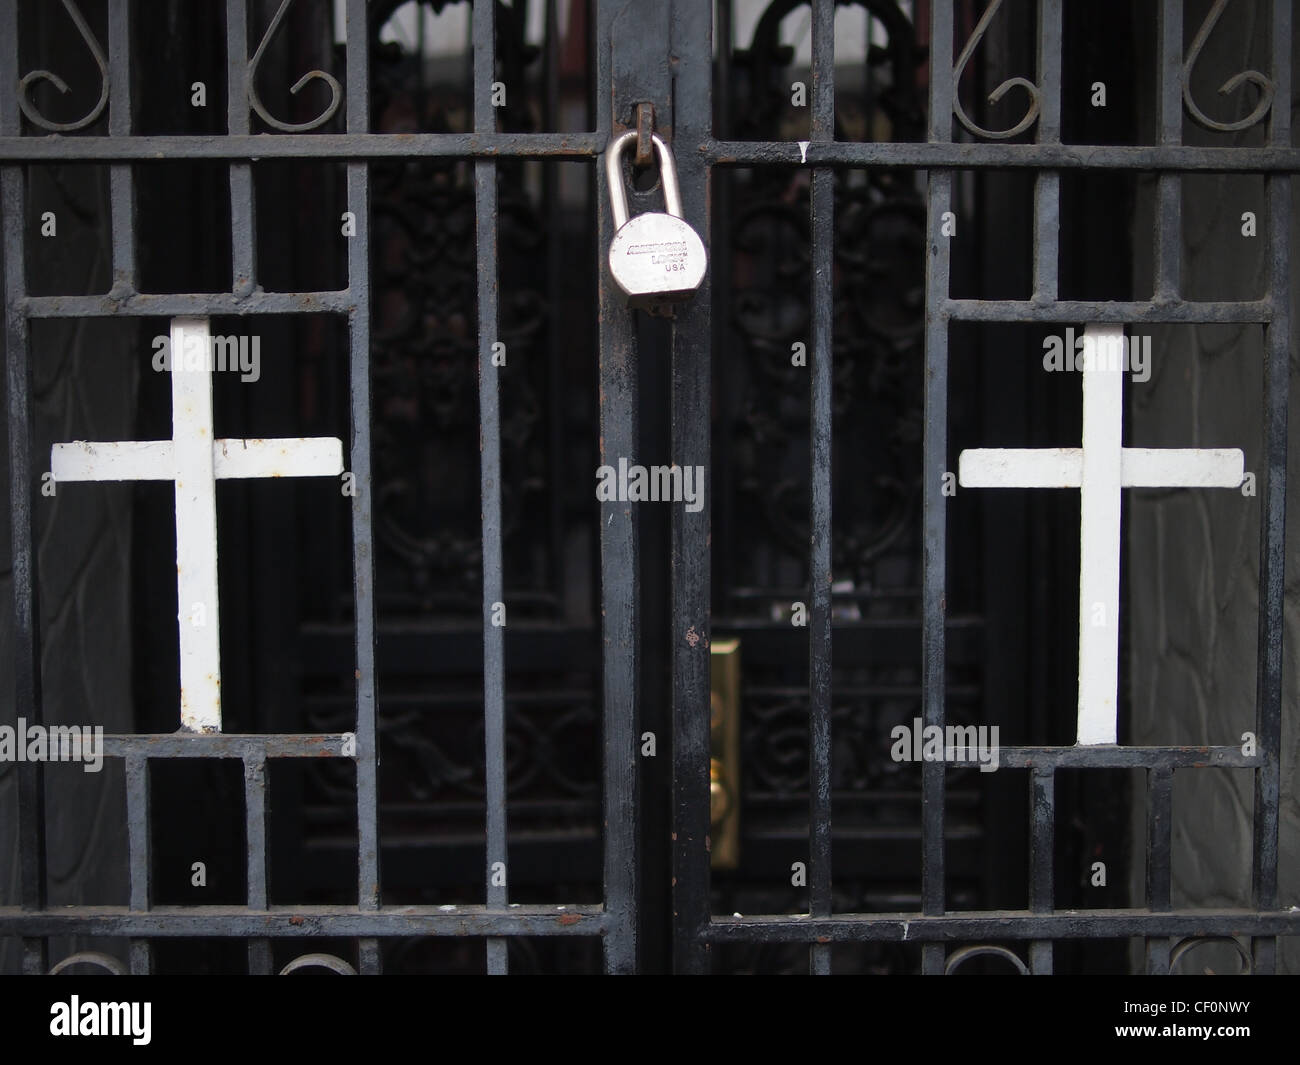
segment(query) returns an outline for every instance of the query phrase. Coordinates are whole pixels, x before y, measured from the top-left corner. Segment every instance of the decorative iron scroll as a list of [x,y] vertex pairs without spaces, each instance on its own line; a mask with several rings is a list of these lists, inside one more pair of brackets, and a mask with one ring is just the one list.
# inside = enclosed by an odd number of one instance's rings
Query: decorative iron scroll
[[953,108],[957,118],[966,129],[975,135],[992,139],[1009,139],[1027,130],[1037,119],[1040,112],[1042,95],[1039,86],[1023,77],[1012,77],[1002,82],[988,96],[989,104],[996,104],[1013,88],[1022,87],[1029,93],[1030,106],[1020,121],[1010,128],[1002,131],[988,130],[973,122],[966,113],[960,99],[959,86],[962,73],[987,29],[990,22],[1001,6],[1003,0],[993,0],[985,10],[974,31],[959,56],[953,72]]
[[77,965],[88,965],[97,967],[112,975],[127,975],[129,970],[115,957],[102,952],[88,951],[83,951],[68,956],[49,969],[48,975],[57,975],[65,972]]
[[1261,72],[1251,69],[1242,71],[1228,79],[1218,90],[1220,95],[1229,95],[1247,82],[1255,84],[1260,90],[1260,98],[1252,112],[1240,120],[1225,123],[1210,118],[1203,113],[1194,100],[1191,89],[1192,71],[1201,52],[1227,5],[1228,0],[1216,0],[1197,33],[1189,50],[1182,74],[1183,85],[1182,92],[1184,103],[1193,120],[1206,129],[1227,132],[1243,130],[1257,124],[1271,110],[1275,89],[1273,81]]
[[1016,969],[1020,975],[1031,975],[1030,969],[1017,954],[1007,948],[988,944],[981,944],[961,948],[949,956],[945,965],[944,975],[953,975],[961,965],[975,956],[996,956],[1009,961]]
[[[1215,944],[1227,945],[1234,949],[1241,961],[1242,966],[1239,975],[1251,975],[1254,971],[1254,965],[1249,951],[1235,938],[1215,936],[1216,937],[1193,937],[1182,940],[1170,951],[1169,972],[1173,973],[1178,963],[1186,953],[1200,947]],[[1213,971],[1207,968],[1204,973],[1214,975]]]
[[[894,728],[909,725],[921,714],[920,681],[914,666],[891,670],[878,669],[865,671],[878,692],[868,695],[847,695],[832,707],[832,726],[836,739],[833,787],[836,792],[869,795],[888,792],[892,798],[873,800],[873,820],[884,824],[914,820],[914,805],[920,795],[920,765],[882,756],[892,748]],[[780,689],[763,683],[769,676],[762,674],[751,681],[742,717],[743,794],[769,801],[776,797],[806,799],[808,787],[807,724],[807,697],[780,694]],[[951,698],[946,722],[956,727],[978,727],[978,712],[968,698]],[[950,787],[957,789],[979,769],[966,765],[948,768]],[[906,675],[890,684],[889,673]]]
[[39,112],[28,96],[29,88],[38,81],[49,81],[60,93],[66,94],[70,88],[58,75],[43,69],[31,71],[21,79],[18,85],[18,101],[23,112],[32,123],[52,132],[69,132],[84,128],[94,122],[104,110],[109,97],[109,69],[104,53],[77,6],[74,0],[62,0],[79,33],[87,45],[99,69],[101,78],[101,91],[97,103],[85,116],[73,122],[59,123],[48,120]]
[[294,96],[312,80],[322,80],[330,87],[331,101],[325,110],[317,118],[301,123],[285,123],[269,114],[259,97],[256,87],[256,72],[265,51],[283,19],[292,0],[283,0],[247,67],[247,93],[250,106],[265,123],[282,132],[302,132],[317,128],[331,119],[337,111],[342,101],[342,87],[334,77],[320,69],[310,71],[302,76],[289,90]]
[[[454,161],[421,158],[373,165],[375,331],[372,375],[374,384],[375,532],[381,546],[378,596],[389,612],[439,611],[475,616],[480,612],[481,553],[478,416],[477,253],[474,242],[475,200],[471,165]],[[545,359],[561,357],[544,349],[547,308],[544,279],[518,266],[543,260],[548,233],[518,163],[498,165],[499,250],[502,257],[498,337],[512,363],[527,367],[502,388],[502,516],[507,572],[523,572],[520,555],[539,546],[521,543],[551,475],[546,466],[548,420],[558,416],[554,398],[545,395]],[[388,0],[368,12],[374,62],[372,128],[383,132],[450,131],[473,104],[458,85],[422,86],[417,60],[378,38],[399,3]],[[497,4],[497,61],[510,83],[521,83],[537,51],[526,44],[519,14]],[[531,132],[533,120],[525,106],[501,108],[500,125],[510,132]],[[445,5],[425,2],[436,14]]]
[[[376,534],[406,573],[400,593],[385,585],[380,593],[426,609],[434,605],[477,613],[482,549],[477,528],[477,416],[476,253],[474,245],[474,193],[458,163],[422,161],[375,166],[377,328],[373,372],[375,395]],[[537,440],[543,428],[543,400],[527,376],[519,375],[503,393],[503,533],[509,543],[522,526],[528,500],[539,496],[547,477]],[[525,359],[542,337],[547,308],[539,290],[512,288],[502,293],[499,339],[513,359]],[[536,255],[544,240],[542,225],[524,189],[503,173],[498,192],[502,248],[519,255]],[[446,459],[459,452],[462,464]]]
[[[381,796],[384,803],[435,803],[482,797],[485,790],[480,752],[483,742],[483,726],[473,701],[441,705],[432,713],[428,704],[410,709],[389,709],[380,720],[380,733],[386,761],[386,776],[394,788]],[[592,766],[598,754],[595,740],[598,718],[594,698],[585,693],[579,696],[508,702],[506,745],[507,773],[510,799],[554,804],[572,800],[592,800],[599,794],[599,781]],[[351,793],[351,779],[345,761],[321,758],[310,766],[314,802],[344,806]],[[308,727],[325,731],[340,729],[348,721],[344,711],[312,709],[308,716]]]
[[[871,44],[867,58],[868,67],[888,65],[892,72],[889,86],[870,101],[889,119],[895,130],[895,140],[912,140],[912,132],[923,129],[924,113],[916,88],[915,70],[924,57],[924,49],[917,45],[913,23],[894,0],[836,0],[838,6],[860,6],[881,24],[887,36],[887,47]],[[736,65],[747,66],[752,72],[753,94],[747,115],[741,116],[742,126],[738,136],[748,139],[751,131],[771,124],[788,92],[788,83],[782,76],[794,57],[792,50],[780,43],[780,23],[796,8],[809,6],[809,0],[772,0],[756,23],[750,47],[736,53]],[[836,140],[842,135],[837,115]],[[771,132],[765,131],[756,135],[764,140]]]
[[322,969],[338,975],[358,975],[356,969],[346,961],[334,955],[323,953],[310,953],[298,957],[292,960],[281,969],[279,975],[288,975],[301,971]]
[[[920,438],[919,362],[921,273],[924,211],[907,182],[874,176],[861,185],[836,182],[834,342],[835,416],[843,427],[836,440],[837,452],[870,462],[861,482],[837,484],[839,522],[832,533],[835,574],[858,582],[871,581],[871,567],[892,550],[902,550],[917,509],[919,478],[914,446]],[[806,492],[796,448],[803,435],[800,412],[794,404],[803,384],[803,370],[790,362],[791,345],[808,337],[806,192],[754,185],[750,192],[762,198],[741,209],[732,242],[738,265],[778,255],[780,262],[765,278],[755,271],[735,293],[733,323],[751,357],[744,362],[750,381],[736,453],[738,489],[758,508],[763,527],[788,554],[798,558],[808,538]]]

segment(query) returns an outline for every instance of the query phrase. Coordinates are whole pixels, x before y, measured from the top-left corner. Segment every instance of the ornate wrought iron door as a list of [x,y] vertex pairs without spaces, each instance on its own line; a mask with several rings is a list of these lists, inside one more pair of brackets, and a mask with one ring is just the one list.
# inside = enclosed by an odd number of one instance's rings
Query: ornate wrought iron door
[[[1291,176],[1300,168],[1289,121],[1291,5],[1274,0],[1272,73],[1240,75],[1260,89],[1261,146],[1204,148],[1180,143],[1186,76],[1224,4],[1185,49],[1181,0],[1160,0],[1158,145],[1062,143],[1064,4],[1039,0],[1025,25],[1007,29],[1002,0],[771,0],[742,27],[731,0],[345,0],[232,0],[192,16],[189,60],[203,69],[171,104],[140,58],[183,38],[179,3],[0,4],[0,164],[18,719],[52,722],[43,693],[38,553],[49,448],[34,377],[42,322],[111,321],[137,356],[165,321],[199,319],[266,339],[266,390],[215,382],[214,417],[238,438],[342,439],[343,489],[233,484],[214,494],[222,568],[222,717],[179,731],[170,558],[173,501],[136,494],[134,718],[106,737],[126,809],[123,903],[51,904],[45,766],[16,767],[20,897],[0,917],[27,973],[86,964],[115,971],[363,972],[635,970],[953,972],[974,958],[1047,974],[1070,944],[1140,938],[1150,972],[1168,972],[1191,946],[1229,936],[1257,972],[1275,968],[1277,938],[1300,930],[1277,893]],[[1021,393],[991,398],[953,350],[963,329],[1127,322],[1260,322],[1268,333],[1256,753],[1231,747],[1080,745],[1059,728],[1062,685],[1046,666],[1030,692],[989,630],[1031,625],[973,573],[1024,574],[1025,551],[983,548],[950,498],[950,428],[971,438],[1006,411],[1027,420]],[[686,217],[710,250],[704,285],[666,321],[624,308],[601,262],[614,234],[603,154],[614,135],[640,129],[638,162],[625,169],[634,214],[662,204],[648,156],[651,130],[673,149]],[[1158,290],[1150,300],[1061,298],[1062,180],[1083,172],[1159,175]],[[1255,775],[1253,910],[1180,912],[1171,908],[1169,818],[1174,771],[1241,767]],[[1192,302],[1178,289],[1178,182],[1192,169],[1265,174],[1273,223],[1267,300]],[[1062,771],[1142,770],[1148,814],[1146,906],[1083,908],[1054,875],[1061,824],[1078,803]],[[103,290],[52,291],[32,279],[38,168],[102,167]],[[1028,299],[970,292],[944,232],[972,185],[1013,170],[1034,207],[1019,251],[987,243],[984,265],[1026,278]],[[712,870],[711,652],[724,637],[739,641],[740,763],[728,785],[743,818],[734,868]],[[903,764],[888,753],[896,726],[985,725],[991,717],[1033,739],[1001,748],[1002,765],[1024,773],[986,782],[976,765]],[[1015,60],[1032,57],[1036,74],[1003,83],[1028,95],[1027,111],[1001,130],[962,108],[957,84],[995,33]],[[707,470],[703,508],[593,498],[596,468],[640,461]],[[79,115],[58,110],[59,62],[41,52],[56,35],[102,80]],[[169,842],[198,833],[226,867],[226,898],[197,890]],[[165,377],[142,373],[136,429],[170,420]],[[470,34],[463,55],[425,47],[452,27]],[[155,209],[173,196],[195,206],[180,230]],[[836,29],[846,11],[864,15],[853,48]],[[978,193],[993,214],[1015,196]],[[1050,596],[1078,573],[1043,581]]]

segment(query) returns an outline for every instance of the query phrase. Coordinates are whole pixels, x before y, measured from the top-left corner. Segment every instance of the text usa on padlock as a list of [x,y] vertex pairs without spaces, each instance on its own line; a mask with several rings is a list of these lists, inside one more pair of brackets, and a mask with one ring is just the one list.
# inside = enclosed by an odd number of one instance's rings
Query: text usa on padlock
[[670,149],[659,136],[651,134],[658,158],[666,212],[648,212],[629,219],[621,163],[624,149],[636,139],[636,130],[630,130],[614,138],[606,150],[606,169],[615,233],[610,246],[608,260],[610,273],[622,301],[630,308],[648,310],[689,298],[701,284],[707,265],[707,253],[699,236],[684,219],[675,165]]

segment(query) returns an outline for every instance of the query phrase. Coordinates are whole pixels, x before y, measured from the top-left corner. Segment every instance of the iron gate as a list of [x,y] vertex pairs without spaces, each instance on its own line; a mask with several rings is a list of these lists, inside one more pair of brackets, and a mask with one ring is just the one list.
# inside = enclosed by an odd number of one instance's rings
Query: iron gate
[[[1296,933],[1300,917],[1279,907],[1277,883],[1289,306],[1290,180],[1300,161],[1291,143],[1290,100],[1291,6],[1272,3],[1273,64],[1250,122],[1268,126],[1264,147],[1199,148],[1181,144],[1186,76],[1224,4],[1185,48],[1181,0],[1161,1],[1159,143],[1147,147],[1061,143],[1062,9],[1050,0],[1037,3],[1038,64],[1025,117],[1009,132],[981,128],[961,110],[955,86],[1001,2],[990,3],[969,39],[958,40],[952,0],[929,5],[929,55],[959,58],[930,64],[926,140],[852,141],[835,136],[835,2],[813,0],[808,138],[729,140],[715,136],[713,4],[599,0],[594,6],[594,131],[581,133],[498,132],[496,22],[509,10],[489,0],[473,1],[473,133],[372,133],[369,11],[361,0],[346,3],[346,72],[341,83],[316,70],[332,91],[329,111],[303,128],[271,120],[252,88],[258,62],[289,6],[286,0],[264,26],[247,0],[226,0],[227,133],[210,137],[135,134],[132,118],[130,0],[109,0],[106,50],[70,2],[64,6],[103,74],[103,95],[92,114],[61,127],[42,116],[30,93],[48,74],[19,63],[18,3],[7,0],[0,43],[0,132],[18,712],[29,724],[42,722],[34,507],[39,505],[44,458],[32,451],[31,321],[45,318],[333,315],[347,322],[351,432],[344,459],[359,488],[351,500],[356,725],[345,732],[233,734],[210,731],[107,736],[105,754],[125,762],[130,860],[129,908],[47,906],[42,765],[19,767],[21,906],[0,910],[0,933],[22,939],[24,971],[48,971],[47,938],[72,934],[129,937],[131,972],[150,972],[152,940],[179,936],[247,939],[249,972],[272,972],[272,940],[355,939],[359,972],[379,972],[381,939],[425,935],[485,940],[488,971],[504,972],[511,937],[600,937],[607,972],[637,969],[639,900],[641,871],[641,550],[633,507],[604,501],[599,516],[603,667],[601,750],[603,902],[511,903],[506,870],[505,632],[492,618],[502,600],[502,424],[494,346],[502,330],[498,305],[498,170],[508,161],[570,159],[595,164],[613,133],[634,127],[641,103],[676,154],[686,216],[709,242],[712,185],[723,168],[800,168],[810,172],[810,233],[808,649],[810,728],[806,913],[719,916],[710,897],[709,731],[712,558],[709,511],[671,510],[670,588],[673,962],[681,972],[708,971],[713,943],[806,943],[813,973],[828,973],[834,943],[921,944],[921,970],[943,974],[981,951],[1010,958],[1020,971],[1051,972],[1054,940],[1144,937],[1149,971],[1167,973],[1180,940],[1250,936],[1253,971],[1273,971],[1278,937]],[[836,173],[926,171],[923,443],[920,475],[923,540],[921,688],[924,724],[943,728],[946,718],[949,341],[952,323],[1261,323],[1267,337],[1256,754],[1233,747],[1044,746],[1003,748],[1002,763],[1031,773],[1029,909],[951,912],[945,889],[945,765],[922,766],[922,890],[918,913],[837,912],[831,904],[833,241]],[[482,905],[386,906],[380,888],[373,472],[372,167],[383,160],[471,159],[474,173],[481,518],[486,841]],[[150,762],[187,758],[229,759],[242,764],[248,853],[246,906],[171,907],[154,903],[150,861]],[[276,906],[268,889],[266,770],[272,760],[325,757],[356,765],[357,883],[355,906]],[[1146,906],[1127,910],[1056,910],[1052,870],[1058,769],[1145,769],[1148,831]],[[1060,174],[1083,170],[1158,173],[1157,289],[1152,301],[1102,302],[1058,298]],[[162,158],[213,160],[229,168],[231,292],[141,292],[135,222],[137,169]],[[309,292],[269,291],[258,278],[252,162],[270,158],[343,163],[348,207],[360,222],[347,243],[346,287]],[[1253,911],[1177,911],[1170,906],[1170,830],[1173,772],[1203,767],[1249,768],[1255,777]],[[1245,302],[1188,300],[1179,288],[1180,180],[1196,169],[1267,175],[1271,282],[1266,298]],[[114,284],[107,295],[44,296],[28,292],[25,167],[75,161],[109,165]],[[957,171],[1026,170],[1034,179],[1033,295],[1024,301],[952,298],[950,244],[939,238]],[[671,324],[670,452],[678,464],[710,468],[712,373],[719,331],[711,287],[730,283],[715,270]],[[602,277],[598,299],[601,464],[636,455],[641,416],[637,325]],[[612,238],[603,167],[594,167],[598,249]],[[106,110],[108,136],[53,136],[89,126]],[[717,5],[717,35],[730,40],[729,4]],[[344,132],[312,132],[340,109]],[[896,4],[864,4],[884,22],[896,17]],[[344,959],[302,955],[339,972],[352,969]],[[993,941],[1028,944],[1028,962]],[[252,133],[254,112],[277,132]],[[1028,131],[1033,143],[997,143]],[[970,136],[955,139],[954,115]]]

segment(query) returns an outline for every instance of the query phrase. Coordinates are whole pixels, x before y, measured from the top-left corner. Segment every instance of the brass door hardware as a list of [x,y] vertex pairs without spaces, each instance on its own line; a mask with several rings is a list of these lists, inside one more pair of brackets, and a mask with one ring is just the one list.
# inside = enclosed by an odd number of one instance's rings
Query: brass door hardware
[[711,648],[710,736],[711,740],[710,780],[711,866],[714,870],[736,869],[739,864],[740,826],[740,642],[738,638],[714,639]]

